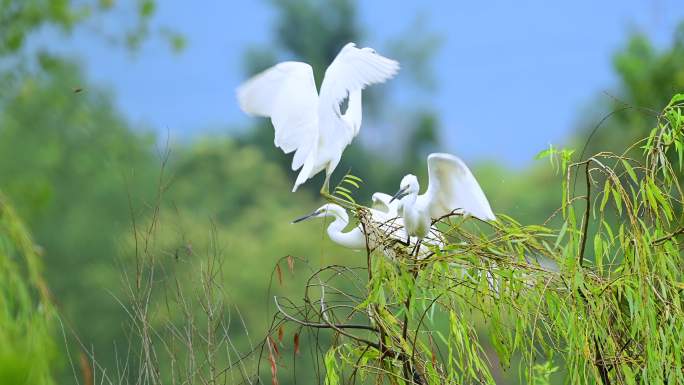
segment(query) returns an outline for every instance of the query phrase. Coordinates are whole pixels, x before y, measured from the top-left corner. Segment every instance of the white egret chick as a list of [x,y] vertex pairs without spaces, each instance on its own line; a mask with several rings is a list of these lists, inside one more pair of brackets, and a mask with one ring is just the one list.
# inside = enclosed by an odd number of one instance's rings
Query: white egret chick
[[422,239],[426,237],[431,229],[432,219],[437,219],[454,211],[467,215],[471,215],[485,221],[497,220],[484,193],[472,173],[462,160],[455,156],[443,153],[433,153],[428,156],[428,171],[429,183],[425,194],[419,195],[420,186],[416,177],[410,174],[405,176],[401,181],[399,190],[392,199],[400,199],[399,213],[403,218],[408,234]]
[[[330,176],[340,161],[342,153],[360,131],[362,113],[361,92],[366,86],[383,82],[393,77],[399,70],[399,63],[380,55],[370,48],[357,48],[354,43],[347,43],[327,69],[318,95],[311,65],[301,62],[282,62],[254,76],[237,89],[237,99],[242,110],[249,115],[270,117],[275,130],[274,144],[287,154],[293,152],[292,171],[300,169],[293,190],[324,169],[327,177],[320,192],[327,195]],[[344,115],[341,110],[341,103],[348,97],[348,107]]]

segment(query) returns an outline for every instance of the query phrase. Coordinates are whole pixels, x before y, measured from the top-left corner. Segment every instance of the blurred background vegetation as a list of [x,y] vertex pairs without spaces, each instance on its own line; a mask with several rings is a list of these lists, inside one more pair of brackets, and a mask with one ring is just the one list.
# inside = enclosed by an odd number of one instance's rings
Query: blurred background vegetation
[[[0,343],[0,383],[88,383],[89,364],[83,365],[84,351],[94,355],[101,366],[115,372],[118,355],[130,344],[128,309],[139,255],[153,256],[164,272],[157,279],[181,278],[189,288],[202,286],[192,275],[202,269],[202,257],[213,253],[222,261],[221,278],[225,306],[240,308],[248,329],[239,324],[230,331],[240,346],[247,347],[246,332],[259,337],[266,329],[272,313],[268,292],[274,264],[285,255],[310,258],[312,263],[353,260],[357,255],[328,242],[320,222],[292,226],[289,221],[322,203],[316,193],[321,181],[315,179],[297,194],[289,193],[293,179],[286,157],[273,147],[273,130],[268,120],[253,120],[243,130],[225,130],[168,144],[168,137],[128,120],[115,106],[116,96],[87,78],[77,58],[27,48],[26,40],[47,28],[69,32],[77,26],[98,24],[100,19],[125,17],[124,27],[102,31],[103,44],[135,53],[149,37],[167,40],[171,50],[182,51],[187,41],[170,27],[150,28],[150,19],[164,3],[145,0],[123,4],[114,1],[0,0],[0,191]],[[656,49],[646,36],[632,32],[612,60],[619,82],[608,97],[597,97],[588,110],[578,111],[577,126],[564,144],[581,151],[618,150],[646,135],[653,122],[648,110],[660,110],[673,94],[684,91],[684,28],[679,28],[666,49]],[[319,85],[324,70],[343,44],[354,40],[362,45],[369,26],[363,25],[353,0],[308,1],[274,0],[267,2],[274,12],[271,42],[233,54],[243,56],[245,78],[287,56],[313,64]],[[372,88],[364,96],[366,127],[400,113],[402,124],[392,128],[397,150],[389,154],[358,140],[345,152],[337,177],[348,169],[365,181],[356,198],[364,203],[374,191],[394,192],[401,176],[410,171],[424,178],[426,154],[440,148],[440,115],[425,105],[409,108],[391,104],[392,84]],[[559,205],[558,177],[546,161],[521,169],[490,159],[472,165],[496,212],[512,214],[523,223],[542,223]],[[389,41],[386,54],[401,61],[410,89],[431,93],[436,82],[429,68],[440,45],[440,36],[416,27],[416,33]],[[151,308],[159,310],[153,323],[180,316],[168,311],[163,296],[156,296]],[[287,272],[283,283],[269,289],[298,297],[296,280],[289,283]],[[602,118],[612,112],[612,116],[596,129]],[[235,103],[227,94],[224,103]]]

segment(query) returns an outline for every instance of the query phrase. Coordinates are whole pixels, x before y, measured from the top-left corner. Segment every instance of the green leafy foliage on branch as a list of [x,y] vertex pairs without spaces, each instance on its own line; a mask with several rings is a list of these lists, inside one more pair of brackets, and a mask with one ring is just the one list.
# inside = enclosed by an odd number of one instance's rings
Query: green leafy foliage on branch
[[363,180],[356,176],[348,173],[343,176],[341,180],[338,184],[333,190],[333,194],[332,195],[337,197],[343,202],[351,203],[352,205],[356,204],[356,200],[353,197],[354,191],[360,189]]
[[[316,272],[310,282],[321,282],[321,286],[306,287],[303,304],[278,307],[283,320],[304,327],[333,331],[332,345],[325,355],[326,384],[364,382],[398,384],[495,383],[495,367],[517,365],[521,382],[543,384],[560,374],[571,384],[671,384],[684,382],[684,267],[679,237],[684,233],[682,207],[684,199],[678,177],[684,153],[684,95],[676,95],[656,119],[658,123],[647,138],[637,143],[643,155],[637,159],[606,152],[573,163],[570,151],[549,150],[545,155],[557,159],[563,178],[563,201],[556,215],[563,217],[558,227],[522,225],[511,217],[500,214],[497,223],[482,223],[474,219],[451,216],[439,227],[450,243],[423,260],[413,257],[409,247],[403,256],[389,260],[384,249],[367,250],[367,267],[328,266]],[[359,215],[366,228],[379,225]]]
[[42,264],[39,256],[40,250],[33,242],[25,227],[4,195],[0,195],[0,326],[0,384],[54,384],[53,371],[57,361],[57,352],[54,333],[57,320],[42,273]]
[[[52,366],[58,383],[86,382],[88,373],[78,362],[89,352],[98,364],[97,383],[101,368],[112,382],[134,383],[143,367],[152,380],[188,377],[196,381],[245,382],[241,373],[253,374],[254,362],[235,372],[237,358],[263,353],[274,365],[262,366],[262,382],[269,382],[273,367],[281,384],[292,383],[291,370],[305,383],[318,374],[322,383],[326,366],[337,373],[362,364],[353,379],[370,381],[382,351],[360,343],[342,347],[343,335],[275,322],[271,339],[259,339],[273,304],[268,293],[299,300],[308,274],[334,262],[346,266],[323,270],[335,279],[353,274],[355,278],[338,282],[346,292],[356,287],[359,309],[372,308],[370,299],[381,306],[384,325],[399,352],[417,336],[416,357],[428,367],[425,377],[437,381],[448,357],[447,341],[452,345],[451,368],[474,366],[476,377],[514,383],[518,366],[524,382],[557,383],[582,362],[585,376],[596,376],[596,344],[585,339],[607,322],[601,314],[594,325],[573,319],[582,309],[616,311],[616,287],[622,312],[645,305],[660,312],[639,314],[653,333],[670,320],[672,297],[665,307],[639,294],[657,285],[636,276],[654,277],[653,257],[642,257],[645,248],[624,250],[619,245],[635,231],[626,212],[628,205],[666,224],[656,238],[659,249],[677,250],[681,208],[673,182],[667,190],[663,174],[647,180],[643,145],[658,147],[656,135],[621,154],[625,147],[646,135],[660,115],[653,113],[682,88],[683,36],[680,32],[666,50],[657,50],[642,36],[634,36],[614,58],[620,82],[615,101],[604,110],[622,109],[597,129],[584,154],[613,150],[576,165],[564,176],[555,175],[543,164],[528,170],[511,170],[494,163],[476,165],[475,171],[497,212],[515,213],[515,220],[500,215],[508,230],[454,217],[441,227],[453,235],[450,251],[433,257],[433,267],[408,260],[399,264],[373,257],[373,285],[368,288],[365,254],[345,251],[327,241],[322,221],[290,226],[290,220],[322,204],[306,194],[290,194],[289,160],[273,148],[270,122],[246,131],[256,138],[210,138],[173,146],[158,206],[159,140],[124,119],[114,108],[114,98],[83,77],[80,68],[43,54],[34,69],[11,67],[0,74],[0,184],[44,251],[45,276],[67,328],[71,357],[60,342],[53,352],[32,356],[35,376]],[[16,60],[33,32],[45,27],[67,31],[83,23],[90,28],[118,7],[133,11],[133,23],[113,32],[118,41],[137,47],[147,33],[144,27],[162,2],[0,0],[0,56]],[[425,153],[438,143],[439,117],[430,111],[408,111],[393,104],[383,116],[379,87],[369,92],[368,121],[393,121],[389,137],[408,137],[401,162],[387,161],[390,152],[369,150],[358,142],[346,151],[340,170],[349,169],[365,179],[361,190],[343,185],[358,203],[375,191],[393,192],[401,175],[410,170],[425,171]],[[277,1],[274,30],[287,33],[264,52],[278,52],[259,62],[265,66],[286,57],[314,63],[319,76],[344,42],[362,37],[353,1],[334,1],[331,7],[308,2]],[[4,355],[3,347],[50,346],[58,325],[53,318],[49,327],[33,311],[3,317],[0,327],[17,345],[2,342],[2,382],[17,383],[28,363],[23,355]],[[650,363],[625,358],[644,348],[662,352],[661,337],[634,330],[637,339],[615,350],[613,336],[600,336],[597,345],[607,350],[608,376],[629,376],[618,373],[626,364],[635,381],[644,381],[641,368]],[[20,281],[0,280],[27,309],[37,309],[44,300],[17,253],[11,253]],[[146,297],[146,287],[121,283],[120,266],[136,279],[133,233],[149,241],[148,253],[141,259],[145,273],[155,267],[154,295]],[[662,157],[679,176],[681,146],[677,131],[665,130],[660,143],[671,143]],[[586,237],[582,232],[587,163],[590,171],[592,209]],[[402,355],[387,358],[391,366],[377,369],[387,379],[403,375]],[[429,64],[430,54],[403,53],[401,45],[387,51],[404,63],[410,59]],[[186,371],[155,373],[192,357],[194,351],[198,360],[215,366],[182,366]],[[577,252],[584,243],[584,268],[552,261]],[[298,34],[302,25],[326,24],[325,14],[336,19],[319,34]],[[554,150],[547,153],[556,169],[565,170],[570,156]],[[588,129],[579,133],[576,157],[598,119],[587,113]],[[575,278],[588,300],[570,290],[551,292],[557,282],[575,284]],[[160,363],[141,359],[145,342],[155,345]],[[410,289],[415,289],[410,301],[406,345],[403,341],[403,311]],[[400,40],[407,47],[425,47],[405,42],[425,35],[412,26]],[[629,319],[624,313],[615,316],[614,330],[622,334]],[[542,223],[562,199],[565,203],[543,227],[529,225]],[[322,285],[315,280],[309,297],[314,303]],[[568,332],[575,333],[573,345],[558,344]],[[135,341],[138,325],[153,335]],[[365,313],[356,309],[354,323],[369,321]],[[211,347],[203,343],[210,330],[217,331]],[[524,263],[505,260],[514,249]],[[573,362],[568,345],[583,352]],[[525,320],[537,322],[534,331],[523,328]],[[206,309],[223,308],[208,321]],[[548,345],[565,348],[546,356]],[[404,74],[410,76],[416,66],[408,62]],[[118,372],[117,365],[126,360],[132,365]],[[312,181],[310,190],[317,193],[321,181]],[[473,301],[477,293],[487,294],[481,303]],[[271,292],[266,291],[269,276],[275,280]],[[677,127],[677,107],[669,111]],[[128,341],[136,348],[125,358]],[[150,298],[147,314],[139,305]],[[466,350],[457,341],[476,343]],[[459,293],[453,303],[444,301],[453,293]],[[349,29],[327,28],[341,22]],[[653,223],[640,217],[649,232]],[[154,224],[152,237],[142,232]],[[563,307],[566,301],[574,301],[576,308]],[[285,361],[293,354],[297,361],[291,365]],[[316,316],[321,306],[313,306],[311,316]],[[458,242],[466,240],[474,245],[472,249]],[[549,296],[529,293],[544,289]],[[313,346],[319,354],[305,354]],[[234,308],[241,310],[244,326]],[[309,264],[296,257],[309,256]],[[338,376],[343,384],[350,376]]]

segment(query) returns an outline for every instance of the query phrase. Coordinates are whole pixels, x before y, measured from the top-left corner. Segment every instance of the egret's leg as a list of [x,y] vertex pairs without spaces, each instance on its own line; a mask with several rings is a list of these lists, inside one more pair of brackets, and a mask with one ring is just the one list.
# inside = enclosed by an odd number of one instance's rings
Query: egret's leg
[[413,255],[416,260],[418,256],[418,254],[422,240],[423,239],[418,239],[414,247],[412,254]]
[[404,246],[404,247],[408,247],[410,244],[410,236],[407,236],[407,239],[405,241],[398,239],[396,239],[396,242]]
[[329,192],[329,186],[330,174],[327,174],[326,172],[326,176],[322,188],[321,186],[320,194],[324,196],[325,197],[329,197],[331,196]]

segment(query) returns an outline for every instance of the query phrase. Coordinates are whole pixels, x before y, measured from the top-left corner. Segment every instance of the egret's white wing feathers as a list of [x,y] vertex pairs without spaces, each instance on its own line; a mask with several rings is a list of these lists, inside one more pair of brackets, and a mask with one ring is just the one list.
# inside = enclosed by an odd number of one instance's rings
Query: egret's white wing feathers
[[[362,119],[361,90],[371,84],[383,82],[396,74],[399,68],[398,62],[379,55],[370,48],[356,48],[355,43],[347,43],[327,69],[321,86],[320,99],[317,93],[311,65],[299,62],[283,62],[268,69],[250,79],[237,89],[237,96],[241,109],[251,115],[270,117],[275,130],[274,144],[286,153],[295,152],[292,162],[293,171],[301,168],[293,190],[322,170],[326,170],[326,186],[333,171],[340,161],[342,153],[359,131]],[[340,103],[349,96],[349,107],[344,115],[340,112]]]
[[352,137],[354,137],[358,134],[362,121],[362,90],[357,90],[349,93],[348,103],[348,107],[344,115],[341,116],[342,120],[351,128],[352,133]]
[[[341,118],[340,103],[352,93],[359,91],[372,84],[381,83],[393,77],[399,71],[399,63],[378,54],[371,48],[357,48],[354,43],[347,43],[326,70],[320,93],[319,116],[327,117],[334,113],[337,118]],[[348,134],[348,144],[358,131],[342,124],[330,125],[322,124],[321,130],[335,129],[333,127],[343,127],[351,130]],[[326,132],[325,135],[338,136],[343,133],[337,132]]]
[[302,166],[318,137],[318,96],[311,66],[301,62],[282,62],[254,76],[238,88],[237,96],[240,107],[246,113],[259,116],[270,117],[275,130],[274,144],[286,153],[296,151],[293,158],[292,169],[297,170]]
[[398,62],[380,55],[370,48],[357,48],[354,43],[347,43],[327,69],[323,83],[321,87],[321,97],[338,104],[347,97],[349,92],[362,89],[369,85],[383,82],[394,76],[399,71],[399,64]]
[[453,210],[460,209],[464,214],[471,215],[483,220],[497,220],[482,189],[469,169],[461,159],[453,155],[441,153],[433,153],[428,156],[428,167],[429,183],[427,191],[424,195],[430,204],[429,210],[431,218],[438,218],[449,213]]
[[386,213],[391,213],[396,215],[398,211],[399,200],[393,200],[391,195],[380,192],[377,192],[372,195],[372,208],[379,211]]
[[[317,146],[312,146],[308,153],[303,161],[303,166],[300,171],[297,177],[292,191],[295,192],[299,186],[308,180],[318,170],[314,170],[316,160],[317,152]],[[295,159],[300,152],[299,150],[295,155]]]

